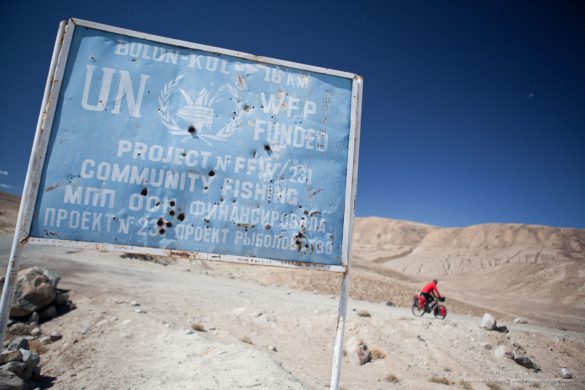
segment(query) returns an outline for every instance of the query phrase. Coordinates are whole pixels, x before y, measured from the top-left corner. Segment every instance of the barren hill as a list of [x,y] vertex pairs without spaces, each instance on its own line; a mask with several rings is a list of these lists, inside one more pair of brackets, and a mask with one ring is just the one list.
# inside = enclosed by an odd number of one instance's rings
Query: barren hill
[[[446,385],[475,390],[561,387],[569,389],[584,389],[585,360],[582,353],[585,343],[584,230],[510,224],[493,224],[450,229],[415,223],[379,218],[357,218],[356,223],[345,346],[341,379],[344,389],[442,389]],[[190,260],[182,260],[27,245],[22,253],[23,267],[38,265],[51,268],[61,275],[60,288],[67,290],[77,309],[40,325],[42,334],[62,333],[64,339],[43,346],[41,358],[42,371],[55,389],[88,388],[168,389],[193,388],[321,389],[328,386],[341,275],[332,273]],[[413,317],[408,307],[413,293],[432,277],[438,277],[450,313],[445,320]],[[2,195],[0,199],[0,271],[4,271],[12,239],[4,232],[13,230],[19,199]],[[351,352],[351,344],[362,339],[376,357],[369,363],[359,366]],[[479,329],[480,318],[487,310],[509,329],[509,334]],[[512,359],[515,350],[524,351],[542,370],[529,370]],[[561,367],[569,368],[575,379],[564,380],[558,376]],[[529,324],[517,324],[510,321],[517,316],[525,317]],[[387,300],[403,308],[384,304]]]
[[356,221],[354,249],[355,266],[374,272],[392,271],[399,275],[422,281],[435,277],[440,279],[439,290],[456,299],[474,306],[495,309],[511,315],[521,314],[554,326],[567,326],[585,329],[585,230],[514,224],[489,224],[458,228],[442,228],[414,223],[377,218],[363,218]]
[[[456,312],[480,315],[486,310],[491,310],[506,318],[521,316],[529,318],[534,323],[560,328],[585,331],[585,230],[514,224],[489,224],[458,228],[444,228],[412,222],[373,217],[356,219],[354,235],[352,277],[349,294],[354,298],[377,302],[390,301],[400,306],[408,306],[414,292],[434,276],[440,280],[439,291],[448,297],[449,307]],[[232,264],[214,264],[212,268],[228,276],[258,281],[264,284],[283,286],[331,294],[338,294],[340,275],[320,272],[300,272],[268,267],[236,266]],[[19,203],[17,197],[0,193],[0,233],[13,231]]]

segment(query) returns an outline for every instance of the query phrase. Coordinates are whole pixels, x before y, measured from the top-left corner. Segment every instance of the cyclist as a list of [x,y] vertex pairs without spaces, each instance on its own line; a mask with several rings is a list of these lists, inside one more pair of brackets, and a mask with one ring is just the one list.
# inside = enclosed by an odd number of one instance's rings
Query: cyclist
[[424,286],[421,291],[421,295],[424,296],[425,300],[425,311],[429,309],[429,304],[433,301],[435,297],[437,298],[441,298],[441,296],[437,288],[438,281],[437,279],[433,279],[432,281]]

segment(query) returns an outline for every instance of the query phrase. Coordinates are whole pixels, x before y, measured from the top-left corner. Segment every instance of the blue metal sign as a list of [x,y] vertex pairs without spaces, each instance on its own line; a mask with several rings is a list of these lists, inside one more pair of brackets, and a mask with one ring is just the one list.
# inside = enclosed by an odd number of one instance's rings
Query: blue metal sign
[[351,201],[351,177],[347,165],[355,162],[350,154],[355,92],[354,78],[314,68],[208,48],[110,30],[77,25],[71,33],[68,54],[60,59],[63,71],[29,233],[29,237],[205,253],[264,259],[334,265],[342,265],[342,241],[347,238],[347,202]]

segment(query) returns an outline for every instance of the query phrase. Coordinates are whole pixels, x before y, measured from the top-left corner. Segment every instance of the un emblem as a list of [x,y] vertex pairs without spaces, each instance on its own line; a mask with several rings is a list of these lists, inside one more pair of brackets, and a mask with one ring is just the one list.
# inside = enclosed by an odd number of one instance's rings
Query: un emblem
[[[244,111],[241,106],[239,88],[228,84],[223,85],[215,90],[208,90],[205,86],[198,89],[183,86],[185,76],[181,75],[176,78],[167,82],[163,87],[158,100],[159,104],[158,117],[171,135],[189,135],[201,139],[210,145],[212,141],[225,141],[240,129],[242,122],[242,116]],[[222,106],[221,112],[218,111],[218,106]]]

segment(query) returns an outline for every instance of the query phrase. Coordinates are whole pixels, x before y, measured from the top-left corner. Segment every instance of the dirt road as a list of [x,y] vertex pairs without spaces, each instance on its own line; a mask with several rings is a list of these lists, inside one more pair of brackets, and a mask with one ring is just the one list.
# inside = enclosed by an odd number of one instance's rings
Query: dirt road
[[[122,258],[117,254],[30,246],[23,255],[25,265],[39,264],[55,270],[62,275],[61,288],[69,289],[78,309],[42,325],[44,335],[58,329],[65,338],[52,344],[42,356],[43,374],[53,377],[54,389],[223,389],[246,388],[269,389],[324,389],[329,383],[338,297],[260,284],[230,277],[223,267],[213,263],[181,262],[162,265],[155,262]],[[488,332],[479,328],[480,318],[450,313],[445,321],[414,317],[406,310],[368,302],[351,300],[349,305],[346,341],[352,338],[362,339],[379,358],[362,366],[357,365],[349,355],[344,357],[341,380],[344,389],[382,389],[389,388],[420,389],[445,388],[445,382],[459,388],[488,389],[527,388],[535,383],[542,388],[583,388],[585,371],[585,334],[507,323],[511,333]],[[511,350],[514,343],[522,346],[541,368],[541,372],[533,372],[506,358],[498,358],[494,352],[499,345]],[[560,382],[559,368],[563,366],[569,367],[576,379],[570,382]],[[8,254],[5,235],[0,244],[3,265]],[[193,324],[204,331],[192,331]]]

